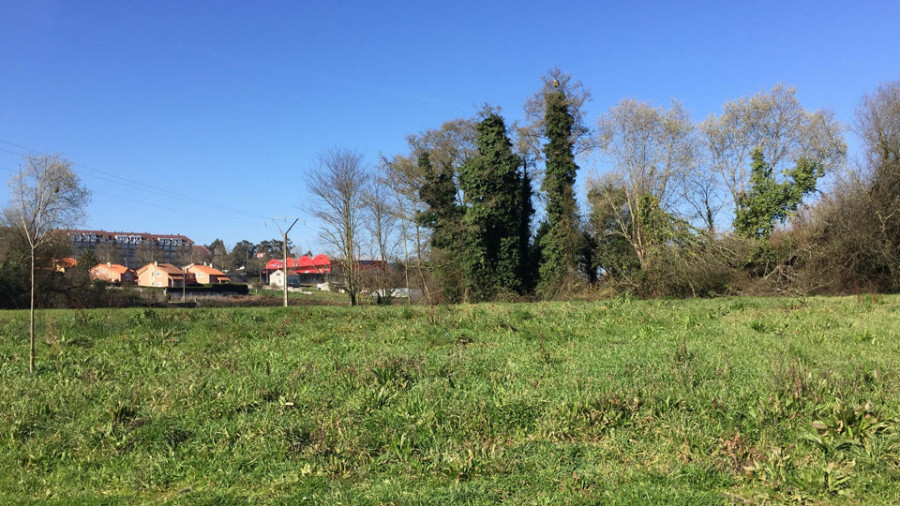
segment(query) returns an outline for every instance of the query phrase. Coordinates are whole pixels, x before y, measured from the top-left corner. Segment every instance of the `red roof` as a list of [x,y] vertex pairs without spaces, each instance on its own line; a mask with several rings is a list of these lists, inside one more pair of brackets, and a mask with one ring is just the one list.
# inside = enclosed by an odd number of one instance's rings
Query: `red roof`
[[[311,258],[305,255],[295,259],[290,257],[286,259],[287,268],[295,270],[300,273],[330,272],[330,260],[327,255],[321,254]],[[266,263],[265,270],[279,270],[284,268],[284,262],[280,259],[271,259]]]

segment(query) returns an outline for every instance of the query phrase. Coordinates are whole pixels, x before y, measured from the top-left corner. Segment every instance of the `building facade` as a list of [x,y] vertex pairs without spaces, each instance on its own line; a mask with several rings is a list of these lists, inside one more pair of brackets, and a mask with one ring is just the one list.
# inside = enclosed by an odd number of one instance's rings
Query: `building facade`
[[156,287],[181,287],[187,284],[191,284],[196,283],[195,275],[188,273],[171,264],[158,262],[153,262],[142,267],[136,271],[139,286]]
[[135,271],[119,264],[106,263],[96,265],[90,270],[89,275],[92,280],[100,280],[112,283],[122,284],[123,283],[134,283],[136,279]]
[[110,232],[99,230],[69,230],[68,235],[72,242],[75,255],[79,256],[88,250],[93,251],[97,259],[102,262],[120,263],[130,268],[134,268],[152,262],[161,262],[182,265],[190,263],[194,245],[193,241],[184,235],[171,235],[128,232]]
[[198,283],[203,284],[229,283],[231,280],[224,272],[209,266],[192,264],[186,267],[187,272],[194,275]]

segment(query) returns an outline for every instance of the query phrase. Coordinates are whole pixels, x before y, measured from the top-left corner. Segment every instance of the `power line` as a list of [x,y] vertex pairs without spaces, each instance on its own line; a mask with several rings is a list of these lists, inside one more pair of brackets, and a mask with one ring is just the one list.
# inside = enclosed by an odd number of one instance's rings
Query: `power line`
[[[246,221],[235,220],[221,217],[207,215],[189,211],[185,211],[155,203],[138,200],[130,197],[124,197],[120,195],[94,190],[90,190],[95,194],[102,195],[106,197],[125,201],[134,204],[139,204],[144,206],[157,208],[163,210],[179,213],[183,215],[188,215],[196,217],[221,221],[234,224],[238,224],[252,226],[256,226],[259,224]],[[19,172],[0,165],[0,170],[15,175]]]
[[[74,161],[72,164],[93,173],[91,177],[110,183],[156,195],[215,210],[223,210],[228,212],[266,220],[268,217],[250,212],[213,203],[191,196],[184,195],[170,190],[149,185],[142,182],[88,166]],[[18,148],[27,152],[37,152],[35,150],[11,141],[0,139],[2,143]],[[27,153],[16,152],[0,147],[0,150],[20,157]]]

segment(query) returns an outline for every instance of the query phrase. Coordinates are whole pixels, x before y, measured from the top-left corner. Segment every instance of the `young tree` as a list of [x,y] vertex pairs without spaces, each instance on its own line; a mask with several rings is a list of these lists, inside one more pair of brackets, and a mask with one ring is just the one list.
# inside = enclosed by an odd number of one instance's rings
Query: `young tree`
[[365,191],[369,184],[370,175],[363,163],[362,155],[352,150],[336,148],[327,151],[319,156],[318,166],[313,169],[307,183],[309,191],[316,199],[312,207],[313,214],[322,221],[320,236],[324,242],[334,248],[340,257],[338,261],[351,306],[357,305],[359,289],[359,263],[358,259],[365,206]]
[[84,209],[90,198],[90,192],[81,185],[80,178],[71,170],[72,163],[58,155],[45,155],[41,156],[26,156],[24,162],[18,173],[9,182],[11,197],[8,206],[4,211],[4,218],[7,225],[12,228],[25,240],[30,252],[30,322],[29,331],[30,339],[29,372],[34,373],[35,353],[35,269],[36,251],[51,238],[52,232],[56,229],[73,226],[84,216]]
[[500,290],[519,292],[522,288],[522,275],[527,257],[523,253],[521,241],[522,224],[531,218],[522,216],[527,210],[522,199],[523,187],[522,176],[519,172],[520,160],[513,152],[503,119],[493,111],[488,111],[477,127],[477,155],[460,168],[459,177],[460,187],[468,204],[464,210],[464,249],[461,260],[465,265],[468,298],[473,301],[489,300]]

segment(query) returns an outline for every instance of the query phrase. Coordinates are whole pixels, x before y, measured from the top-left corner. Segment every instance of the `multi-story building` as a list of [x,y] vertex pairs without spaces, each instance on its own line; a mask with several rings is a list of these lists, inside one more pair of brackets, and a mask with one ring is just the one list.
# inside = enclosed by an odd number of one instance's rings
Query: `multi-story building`
[[68,234],[72,242],[76,256],[82,255],[85,251],[92,250],[99,261],[119,263],[131,268],[136,268],[153,261],[183,265],[191,262],[194,243],[188,237],[177,234],[172,235],[126,232],[109,232],[101,230],[69,230]]

